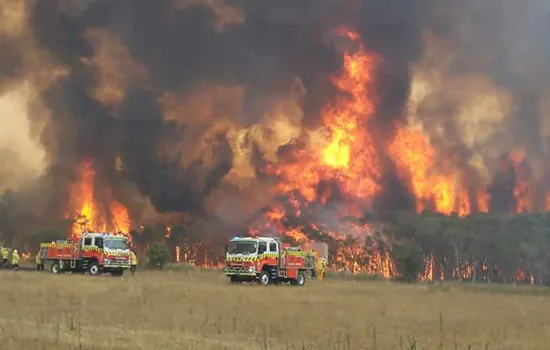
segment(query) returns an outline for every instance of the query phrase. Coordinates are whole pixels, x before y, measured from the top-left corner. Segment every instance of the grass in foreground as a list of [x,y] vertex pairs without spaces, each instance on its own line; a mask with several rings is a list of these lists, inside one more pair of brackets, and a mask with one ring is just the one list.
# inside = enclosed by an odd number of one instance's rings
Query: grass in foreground
[[33,349],[233,349],[377,349],[548,349],[550,342],[550,299],[542,294],[535,295],[503,293],[454,285],[440,287],[421,285],[404,285],[375,281],[351,281],[335,279],[308,282],[305,287],[244,285],[234,286],[218,273],[188,270],[175,272],[140,272],[136,277],[126,276],[121,278],[68,275],[53,275],[48,273],[0,271],[0,349]]

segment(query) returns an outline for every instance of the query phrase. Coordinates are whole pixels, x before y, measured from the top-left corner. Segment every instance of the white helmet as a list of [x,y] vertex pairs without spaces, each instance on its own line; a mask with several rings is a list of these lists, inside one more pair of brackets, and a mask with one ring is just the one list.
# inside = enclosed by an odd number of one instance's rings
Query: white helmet
[[17,254],[18,253],[17,249],[14,249],[13,253]]

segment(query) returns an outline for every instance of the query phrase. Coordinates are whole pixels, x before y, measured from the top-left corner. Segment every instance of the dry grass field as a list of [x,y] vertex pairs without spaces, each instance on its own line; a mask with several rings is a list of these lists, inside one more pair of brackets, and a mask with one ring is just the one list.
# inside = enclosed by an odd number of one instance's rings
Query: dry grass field
[[210,271],[143,272],[134,277],[114,278],[110,276],[94,277],[74,275],[53,275],[49,273],[0,271],[0,349],[34,350],[42,349],[262,349],[550,349],[550,295],[546,290],[533,287],[498,287],[494,290],[454,284],[441,286],[403,285],[385,282],[326,279],[322,281],[308,281],[305,287],[243,285],[233,286],[220,274]]

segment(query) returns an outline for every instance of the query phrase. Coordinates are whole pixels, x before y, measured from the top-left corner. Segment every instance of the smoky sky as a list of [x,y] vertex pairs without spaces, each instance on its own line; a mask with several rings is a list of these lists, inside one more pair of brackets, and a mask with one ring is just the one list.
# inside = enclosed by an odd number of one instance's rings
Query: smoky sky
[[[68,75],[59,79],[41,95],[42,102],[51,112],[51,122],[44,130],[43,141],[49,153],[52,174],[71,173],[82,158],[92,158],[106,180],[115,176],[115,159],[119,156],[123,164],[123,176],[135,183],[143,194],[151,198],[156,208],[161,212],[174,211],[201,212],[203,202],[231,169],[233,154],[223,131],[216,135],[210,149],[214,159],[208,164],[200,160],[193,160],[184,165],[176,158],[168,159],[158,156],[158,146],[196,132],[191,125],[180,125],[165,120],[158,98],[165,91],[189,94],[205,83],[227,86],[246,86],[243,113],[237,120],[243,127],[260,122],[272,96],[285,95],[297,76],[301,78],[308,93],[302,104],[305,126],[320,124],[320,110],[335,97],[336,92],[328,77],[338,73],[342,63],[342,55],[331,34],[338,28],[345,27],[359,32],[366,48],[377,53],[382,59],[376,71],[376,115],[371,126],[381,131],[375,135],[381,154],[385,140],[391,137],[394,122],[406,119],[405,110],[411,86],[412,65],[421,59],[425,44],[424,35],[427,30],[450,43],[456,57],[449,71],[456,75],[471,73],[489,74],[498,85],[509,89],[516,98],[517,108],[513,118],[495,138],[514,135],[515,140],[524,141],[540,153],[540,111],[534,107],[542,99],[548,70],[550,46],[547,42],[548,6],[541,0],[524,1],[521,6],[511,0],[478,2],[473,1],[397,0],[390,1],[368,0],[333,1],[329,0],[225,0],[217,3],[232,6],[242,11],[243,19],[220,28],[218,15],[212,7],[196,1],[182,8],[175,7],[173,0],[101,0],[85,1],[37,0],[31,8],[30,21],[31,33],[40,48],[51,55],[55,61],[69,68]],[[82,62],[94,54],[93,48],[84,35],[89,29],[104,29],[121,39],[134,61],[146,67],[152,89],[129,84],[120,108],[116,112],[90,97],[90,92],[99,80],[98,71]],[[0,60],[0,79],[11,77],[21,69],[17,40],[0,38],[0,44],[6,53]],[[388,163],[384,187],[396,188],[386,192],[388,206],[410,206],[410,198],[395,176],[395,169]],[[460,138],[453,122],[453,105],[448,106],[449,114],[436,116],[445,127],[447,137],[458,140],[457,154],[470,154],[460,147]],[[538,53],[540,72],[534,75],[523,69],[521,63],[530,51]],[[254,163],[265,164],[259,151],[254,149]]]

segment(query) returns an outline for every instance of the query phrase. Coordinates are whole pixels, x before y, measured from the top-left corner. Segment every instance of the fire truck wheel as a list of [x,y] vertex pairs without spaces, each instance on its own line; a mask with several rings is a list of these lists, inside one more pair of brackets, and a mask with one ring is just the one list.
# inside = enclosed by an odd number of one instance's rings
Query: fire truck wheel
[[258,280],[259,284],[264,285],[268,285],[271,283],[271,279],[269,274],[267,271],[263,271],[260,275]]
[[52,263],[51,268],[51,272],[55,274],[60,274],[61,272],[61,270],[59,264],[57,262],[53,262],[55,263]]
[[291,285],[300,286],[301,286],[305,285],[306,279],[305,275],[303,272],[299,272],[296,279],[292,280],[291,281]]
[[88,269],[88,272],[89,274],[94,276],[99,274],[100,270],[99,265],[96,263],[91,263]]

